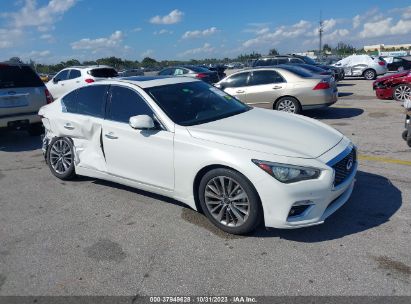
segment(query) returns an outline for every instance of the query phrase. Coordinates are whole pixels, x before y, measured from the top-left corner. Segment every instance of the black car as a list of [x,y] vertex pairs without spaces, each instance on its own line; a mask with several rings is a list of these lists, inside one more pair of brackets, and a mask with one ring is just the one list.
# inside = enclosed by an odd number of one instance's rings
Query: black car
[[294,65],[299,66],[310,71],[311,72],[315,74],[331,76],[335,78],[335,74],[334,70],[326,68],[322,68],[322,67],[316,65],[312,65],[303,63],[290,63],[290,65]]
[[291,56],[302,60],[307,64],[316,66],[325,70],[330,70],[334,71],[334,76],[336,81],[339,81],[344,79],[344,69],[342,68],[329,65],[325,64],[319,63],[315,61],[311,58],[307,56],[298,55],[292,54],[294,55],[289,55]]
[[392,63],[388,63],[387,66],[388,70],[391,71],[397,71],[410,70],[411,68],[411,61],[401,57],[393,57],[393,59]]
[[157,75],[166,76],[179,76],[196,78],[204,81],[208,83],[216,83],[220,80],[217,72],[207,69],[203,67],[191,65],[187,65],[183,66],[179,66],[169,67],[162,70]]
[[218,76],[220,80],[226,77],[227,76],[225,72],[226,68],[224,65],[214,65],[208,66],[204,65],[200,67],[202,67],[208,69],[208,70],[217,72]]

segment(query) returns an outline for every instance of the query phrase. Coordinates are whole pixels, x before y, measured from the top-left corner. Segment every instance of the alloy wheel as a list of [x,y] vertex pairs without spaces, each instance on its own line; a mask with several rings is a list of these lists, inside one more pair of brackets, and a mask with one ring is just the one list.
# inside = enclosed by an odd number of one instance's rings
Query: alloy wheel
[[375,73],[371,70],[369,70],[365,72],[365,75],[364,75],[367,80],[371,80],[375,78]]
[[297,108],[295,104],[292,100],[286,99],[279,101],[279,103],[277,109],[278,111],[282,111],[291,113],[295,113]]
[[71,148],[69,144],[64,140],[62,139],[58,139],[60,140],[55,141],[53,145],[51,146],[50,151],[50,160],[52,168],[58,173],[60,174],[64,174],[71,166],[73,160]]
[[250,206],[248,195],[238,182],[229,177],[223,176],[217,176],[209,181],[206,185],[204,194],[205,198],[205,202],[208,210],[215,220],[216,220],[223,225],[230,227],[236,227],[240,226],[246,222],[249,216]]
[[411,98],[411,87],[406,85],[399,85],[395,90],[394,95],[396,100],[401,100],[401,101],[406,99]]

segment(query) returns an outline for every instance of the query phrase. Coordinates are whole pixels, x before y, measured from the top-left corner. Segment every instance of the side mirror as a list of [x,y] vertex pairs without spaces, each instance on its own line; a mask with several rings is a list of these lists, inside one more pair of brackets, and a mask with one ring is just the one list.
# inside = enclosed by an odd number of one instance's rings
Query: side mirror
[[61,79],[53,78],[53,83],[55,84],[59,82],[60,80]]
[[218,89],[224,90],[225,88],[224,84],[222,83],[218,83],[214,85],[216,86],[214,87],[220,88]]
[[153,120],[150,116],[146,115],[139,115],[131,117],[130,116],[129,123],[129,124],[132,128],[140,130],[154,129],[155,127],[154,121]]

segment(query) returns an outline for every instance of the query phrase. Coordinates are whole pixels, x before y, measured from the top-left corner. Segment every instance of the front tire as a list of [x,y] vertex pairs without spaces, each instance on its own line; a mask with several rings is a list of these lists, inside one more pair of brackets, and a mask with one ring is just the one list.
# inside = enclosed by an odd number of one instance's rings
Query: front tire
[[301,111],[301,107],[299,102],[296,98],[292,97],[283,97],[279,99],[275,105],[275,110],[280,111],[296,114],[299,114]]
[[377,75],[375,71],[376,70],[370,69],[368,69],[364,71],[363,75],[366,80],[372,80],[376,79]]
[[410,99],[411,97],[411,85],[407,84],[399,84],[401,85],[397,85],[394,89],[393,98],[398,101],[403,101],[406,99]]
[[75,177],[74,158],[74,153],[73,144],[71,140],[65,137],[57,137],[52,139],[52,140],[47,151],[47,162],[52,174],[60,179],[65,180],[69,180]]
[[204,213],[213,224],[224,231],[233,234],[246,234],[252,232],[258,226],[262,219],[263,215],[262,209],[259,197],[251,182],[243,175],[231,169],[220,168],[214,169],[206,173],[201,180],[198,193],[201,206]]

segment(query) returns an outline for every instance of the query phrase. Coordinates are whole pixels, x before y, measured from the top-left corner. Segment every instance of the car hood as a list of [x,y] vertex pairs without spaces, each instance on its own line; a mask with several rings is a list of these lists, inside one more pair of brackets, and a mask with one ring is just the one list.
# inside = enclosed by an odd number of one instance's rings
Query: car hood
[[402,72],[389,75],[381,77],[374,81],[376,82],[374,83],[381,82],[388,80],[392,80],[391,79],[403,77],[408,75],[411,71],[407,70],[407,71]]
[[340,132],[324,124],[313,119],[298,115],[265,109],[253,108],[247,112],[204,124],[187,127],[188,131],[194,138],[269,154],[300,158],[317,158],[336,145],[342,140],[343,136]]

